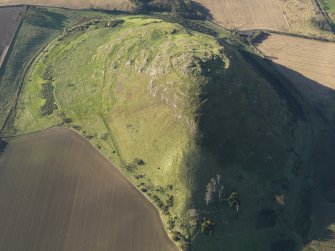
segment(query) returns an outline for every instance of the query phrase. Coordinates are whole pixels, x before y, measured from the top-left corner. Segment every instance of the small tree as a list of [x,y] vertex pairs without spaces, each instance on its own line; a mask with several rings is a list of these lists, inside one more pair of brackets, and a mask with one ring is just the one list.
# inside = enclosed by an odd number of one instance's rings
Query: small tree
[[224,187],[221,185],[220,185],[218,191],[218,195],[220,201],[221,198],[223,193]]
[[209,182],[206,187],[205,198],[206,205],[207,207],[209,203],[212,202],[213,198],[213,184],[210,182]]
[[216,192],[217,184],[216,180],[213,178],[212,177],[211,182],[213,189],[214,194]]
[[221,175],[219,174],[216,175],[218,185],[220,185]]
[[237,192],[232,192],[228,198],[227,197],[227,202],[229,206],[229,207],[233,208],[231,207],[239,207],[240,203],[239,197]]
[[211,219],[204,217],[206,218],[203,218],[201,225],[201,233],[207,234],[211,237],[213,234],[214,229],[215,225],[215,222]]

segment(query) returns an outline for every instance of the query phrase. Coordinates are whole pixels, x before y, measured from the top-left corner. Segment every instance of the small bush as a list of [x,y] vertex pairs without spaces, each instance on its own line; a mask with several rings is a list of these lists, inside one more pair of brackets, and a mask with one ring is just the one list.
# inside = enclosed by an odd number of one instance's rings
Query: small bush
[[81,126],[77,125],[73,125],[73,128],[76,130],[81,130]]
[[174,203],[174,199],[173,196],[169,196],[166,202],[166,203],[168,207],[172,207]]
[[135,158],[133,163],[136,163],[138,165],[145,165],[145,163],[142,159],[136,158]]
[[89,140],[93,139],[95,137],[92,135],[88,135],[85,137]]
[[240,201],[239,196],[237,192],[232,192],[227,199],[228,206],[232,208],[233,207],[239,206],[240,205]]
[[103,133],[100,137],[100,139],[105,140],[107,140],[109,135],[108,133]]
[[174,229],[175,225],[175,221],[174,220],[170,218],[167,223],[168,223],[168,229],[170,230]]
[[0,157],[1,155],[4,151],[8,143],[5,141],[1,139],[0,140]]
[[[64,117],[63,122],[67,124],[69,124],[73,122],[74,121],[70,118],[66,117]],[[85,134],[87,132],[84,131],[83,133]]]
[[206,217],[202,219],[201,226],[201,233],[208,234],[210,236],[214,235],[213,234],[214,229],[216,224],[215,223],[212,219],[208,218],[207,219]]

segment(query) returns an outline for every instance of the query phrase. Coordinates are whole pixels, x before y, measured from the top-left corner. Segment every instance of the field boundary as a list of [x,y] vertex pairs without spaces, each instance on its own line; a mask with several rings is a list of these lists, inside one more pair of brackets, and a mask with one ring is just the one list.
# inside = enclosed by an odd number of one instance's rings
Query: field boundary
[[331,28],[334,33],[335,27],[334,29],[334,24],[332,20],[329,16],[327,12],[324,8],[322,2],[321,4],[320,0],[315,0],[315,2],[317,6],[321,12],[324,17],[327,21],[331,27]]

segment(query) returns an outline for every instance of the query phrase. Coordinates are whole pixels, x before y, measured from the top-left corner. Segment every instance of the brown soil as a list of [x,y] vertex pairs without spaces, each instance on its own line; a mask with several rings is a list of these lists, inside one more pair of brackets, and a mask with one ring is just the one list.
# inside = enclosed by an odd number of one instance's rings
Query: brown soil
[[0,250],[51,251],[90,251],[97,250],[102,251],[121,250],[137,251],[177,250],[164,229],[157,210],[115,167],[92,146],[88,141],[69,129],[54,128],[31,134],[8,139],[9,143],[0,161]]

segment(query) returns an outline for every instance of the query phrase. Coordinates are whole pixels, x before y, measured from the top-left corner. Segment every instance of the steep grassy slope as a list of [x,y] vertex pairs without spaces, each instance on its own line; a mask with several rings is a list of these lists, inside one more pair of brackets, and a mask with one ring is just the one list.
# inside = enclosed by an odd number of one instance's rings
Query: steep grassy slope
[[[275,75],[271,67],[263,69],[263,65],[247,52],[240,53],[229,41],[219,43],[216,39],[165,21],[140,17],[120,17],[116,19],[94,20],[66,30],[50,44],[36,59],[25,78],[24,88],[19,101],[15,124],[15,133],[20,134],[57,125],[71,126],[89,139],[109,158],[114,161],[139,188],[151,198],[161,210],[166,225],[171,231],[171,236],[185,247],[192,240],[196,249],[227,250],[269,250],[273,241],[292,239],[294,245],[300,245],[302,241],[300,236],[308,227],[308,220],[304,226],[296,223],[305,218],[304,211],[299,208],[304,180],[308,175],[307,155],[311,147],[310,130],[303,111],[282,85],[280,76]],[[204,216],[216,222],[214,239],[199,233]],[[204,198],[213,177],[215,181],[215,189],[206,203]],[[237,191],[239,197],[228,206],[228,196]]]

